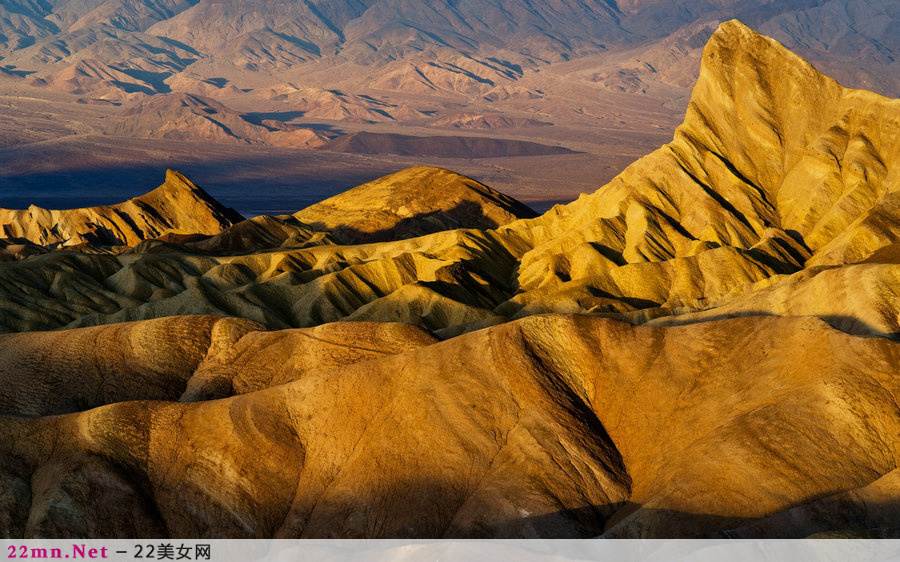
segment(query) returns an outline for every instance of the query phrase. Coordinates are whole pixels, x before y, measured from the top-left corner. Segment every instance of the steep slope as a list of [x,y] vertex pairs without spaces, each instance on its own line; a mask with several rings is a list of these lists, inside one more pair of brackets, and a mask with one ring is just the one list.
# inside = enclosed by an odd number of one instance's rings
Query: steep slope
[[[521,303],[588,298],[593,294],[658,303],[669,309],[687,306],[704,308],[706,299],[718,299],[746,285],[774,272],[791,273],[806,265],[852,263],[895,241],[900,233],[894,202],[899,185],[893,175],[900,157],[893,131],[900,116],[900,102],[866,92],[844,89],[772,40],[762,37],[736,21],[721,25],[705,49],[701,72],[683,125],[677,130],[674,141],[633,164],[608,185],[568,206],[555,208],[539,219],[511,226],[534,247],[522,256],[518,274]],[[697,274],[689,272],[680,292],[673,294],[671,273],[650,273],[680,263],[694,269],[715,252],[734,262],[715,276],[719,287],[703,286],[703,264]],[[656,284],[621,281],[629,270],[663,276]],[[710,266],[722,263],[717,257]]]
[[[133,31],[141,31],[145,30],[155,23],[172,17],[195,4],[197,0],[105,0],[101,2],[77,2],[57,3],[64,9],[68,9],[77,19],[67,27],[68,31],[75,31],[102,25]],[[78,9],[83,6],[89,10]]]
[[294,214],[296,218],[311,225],[331,231],[338,239],[349,243],[382,241],[414,237],[432,232],[462,228],[488,229],[507,224],[517,219],[536,216],[532,210],[520,203],[474,180],[443,169],[430,167],[417,167],[401,171],[359,186],[306,208]]
[[[897,366],[900,344],[883,339],[851,337],[812,319],[740,319],[674,328],[636,327],[600,318],[552,315],[530,318],[430,345],[428,336],[400,326],[343,325],[303,332],[234,334],[238,343],[209,349],[205,362],[223,365],[221,391],[228,393],[230,372],[254,382],[235,397],[194,403],[130,401],[63,416],[28,418],[0,416],[1,503],[8,507],[1,531],[15,537],[424,537],[591,537],[603,532],[616,537],[692,537],[744,527],[739,533],[775,537],[881,526],[890,512],[828,520],[793,517],[787,529],[763,519],[753,531],[750,522],[853,488],[871,486],[861,496],[889,504],[898,500],[896,486],[888,485],[898,461]],[[210,319],[171,319],[187,327]],[[107,350],[90,348],[103,363]]]
[[[683,125],[670,143],[634,163],[608,185],[537,218],[509,222],[514,215],[509,202],[447,172],[418,169],[396,191],[398,177],[384,179],[297,214],[300,222],[333,234],[315,238],[305,225],[273,221],[246,226],[268,251],[252,254],[252,244],[203,248],[199,246],[139,248],[125,257],[39,256],[0,268],[4,331],[72,327],[185,313],[237,315],[277,328],[306,327],[344,319],[413,322],[447,337],[510,319],[547,312],[586,312],[640,323],[662,317],[683,315],[685,321],[749,314],[814,314],[851,334],[900,335],[900,304],[895,291],[898,264],[889,260],[853,265],[896,243],[900,230],[896,217],[898,142],[893,132],[900,117],[900,103],[869,92],[847,90],[771,39],[764,38],[737,22],[727,22],[714,33],[705,50],[701,74]],[[413,239],[351,246],[331,244],[403,237],[462,226],[496,229],[437,232]],[[446,178],[462,196],[449,196],[431,177]],[[80,287],[81,297],[58,283],[61,276]],[[271,227],[272,237],[258,232]]]
[[62,247],[83,244],[89,246],[130,246],[168,232],[214,234],[241,219],[240,215],[220,204],[180,174],[169,170],[166,174],[166,181],[156,189],[142,196],[111,206],[64,210],[49,210],[33,207],[26,210],[0,209],[0,230],[4,238],[23,239],[38,245],[50,247]]
[[[284,2],[276,0],[260,0],[250,4],[237,0],[214,1],[202,0],[189,9],[150,28],[149,32],[181,42],[199,51],[222,54],[224,59],[246,64],[269,63],[262,66],[271,69],[276,62],[301,62],[317,56],[322,50],[335,45],[340,38],[339,33],[318,11],[313,3]],[[341,1],[336,4],[353,4]]]

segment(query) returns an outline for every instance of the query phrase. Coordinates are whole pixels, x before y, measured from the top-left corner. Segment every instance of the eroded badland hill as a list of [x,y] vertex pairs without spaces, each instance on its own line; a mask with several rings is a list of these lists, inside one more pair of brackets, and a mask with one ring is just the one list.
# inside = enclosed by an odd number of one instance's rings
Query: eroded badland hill
[[900,440],[900,207],[900,101],[843,87],[773,40],[731,20],[717,28],[707,45],[685,119],[671,142],[637,161],[596,192],[541,215],[476,181],[439,168],[413,168],[365,184],[295,214],[242,220],[174,171],[159,189],[122,205],[64,211],[2,211],[8,260],[0,268],[0,353],[0,377],[7,390],[0,399],[0,530],[10,536],[61,537],[699,537],[892,536],[898,532]]
[[[900,97],[900,10],[895,0],[608,0],[536,2],[524,0],[352,0],[6,0],[0,4],[0,162],[0,205],[15,208],[33,205],[49,209],[106,204],[131,198],[155,183],[162,168],[178,169],[244,215],[287,214],[371,179],[425,162],[476,178],[542,211],[606,184],[631,162],[668,141],[683,115],[700,66],[701,49],[720,22],[736,18],[787,45],[844,85]],[[251,183],[266,195],[246,189]]]

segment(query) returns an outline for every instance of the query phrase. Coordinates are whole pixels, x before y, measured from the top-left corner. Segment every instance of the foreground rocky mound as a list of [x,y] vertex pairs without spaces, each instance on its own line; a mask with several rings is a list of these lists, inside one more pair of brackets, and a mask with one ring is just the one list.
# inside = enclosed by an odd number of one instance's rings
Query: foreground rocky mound
[[[308,330],[261,332],[243,320],[185,317],[57,333],[2,336],[0,347],[47,353],[43,371],[27,367],[18,378],[4,377],[8,390],[0,423],[1,532],[12,537],[586,537],[689,537],[710,535],[796,537],[826,532],[887,532],[896,521],[900,490],[896,485],[900,423],[898,412],[900,344],[885,339],[850,337],[813,318],[743,318],[673,328],[639,327],[595,317],[550,315],[516,321],[439,343],[415,327],[393,324],[331,324]],[[100,405],[119,398],[106,390],[115,387],[159,399],[149,368],[170,364],[166,401],[131,400],[62,416],[22,417],[18,415],[66,411],[63,404],[52,404],[52,378],[106,380],[105,386],[84,384],[84,399]],[[79,347],[81,357],[72,359],[49,343],[61,339],[113,344]],[[196,334],[171,350],[159,344],[185,333]],[[183,399],[228,397],[200,402],[174,402],[181,391]]]
[[84,245],[88,247],[107,246],[132,246],[144,240],[170,233],[186,233],[215,234],[243,219],[237,212],[220,204],[182,175],[171,170],[166,173],[165,182],[153,191],[117,205],[65,210],[50,210],[34,207],[24,210],[0,209],[0,237],[13,240],[19,239],[35,245],[52,248]]

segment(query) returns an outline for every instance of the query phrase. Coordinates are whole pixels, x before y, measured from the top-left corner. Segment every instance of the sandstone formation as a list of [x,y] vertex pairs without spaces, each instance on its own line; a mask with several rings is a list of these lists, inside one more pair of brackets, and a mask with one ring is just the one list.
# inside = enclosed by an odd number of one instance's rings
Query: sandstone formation
[[782,316],[816,316],[847,333],[900,338],[900,268],[897,261],[882,263],[862,263],[836,267],[818,267],[805,269],[793,275],[777,275],[750,285],[740,292],[709,303],[706,310],[661,317],[649,322],[655,325],[676,325],[739,316],[777,315]]
[[110,403],[141,399],[175,400],[183,393],[185,386],[208,353],[232,347],[246,332],[259,329],[259,325],[245,320],[197,316],[193,317],[172,317],[131,324],[121,324],[57,332],[30,332],[0,336],[0,382],[6,390],[0,400],[0,412],[34,416],[77,412]]
[[488,229],[507,224],[517,219],[537,216],[528,207],[476,181],[444,169],[429,167],[417,167],[398,172],[359,186],[297,212],[294,216],[304,222],[329,231],[345,242],[372,242],[414,237],[434,232],[462,228]]
[[[238,223],[212,236],[193,236],[179,239],[162,237],[142,243],[129,251],[133,253],[158,252],[168,253],[175,252],[207,253],[213,255],[244,254],[279,248],[284,249],[297,249],[333,243],[333,237],[328,233],[316,230],[293,217],[274,217],[262,215]],[[168,242],[180,243],[180,246],[171,246]]]
[[174,171],[157,191],[118,206],[67,211],[1,211],[7,255],[23,259],[0,264],[0,331],[0,356],[0,518],[0,533],[14,537],[721,537],[896,536],[900,453],[900,259],[898,101],[843,87],[779,44],[732,20],[713,32],[684,122],[671,142],[641,159],[595,192],[532,219],[526,207],[476,181],[439,168],[415,167],[365,184],[294,214],[241,221]]
[[5,239],[22,239],[37,245],[56,248],[85,244],[89,246],[132,246],[143,240],[172,232],[214,234],[240,220],[240,215],[218,203],[204,191],[177,172],[167,171],[165,182],[155,190],[120,204],[102,207],[62,210],[50,210],[34,207],[24,210],[0,209],[0,231]]
[[[121,326],[135,343],[166,330],[198,331],[168,358],[183,357],[184,374],[204,355],[183,399],[237,396],[197,402],[130,401],[57,417],[0,417],[3,526],[5,535],[44,537],[591,537],[687,537],[724,533],[734,536],[805,536],[828,531],[863,531],[887,527],[899,496],[893,482],[898,460],[897,372],[900,344],[885,339],[848,336],[815,319],[746,318],[669,328],[635,326],[596,317],[553,315],[532,317],[437,343],[423,332],[402,325],[337,324],[304,331],[260,332],[240,321],[182,317]],[[99,365],[116,356],[119,385],[139,389],[148,371],[142,348],[113,350],[82,346],[84,362],[49,363],[51,373],[91,376]],[[846,508],[855,502],[885,506],[878,513]],[[48,335],[21,335],[18,344],[35,345]],[[98,337],[97,329],[71,331],[72,339]],[[9,413],[21,413],[24,401],[4,406]]]
[[[894,206],[898,185],[894,177],[900,149],[892,133],[900,114],[898,103],[869,92],[845,89],[781,46],[734,21],[717,29],[705,50],[702,69],[686,118],[672,142],[634,163],[605,187],[536,218],[509,222],[528,211],[486,187],[446,171],[416,168],[377,180],[298,212],[293,218],[259,218],[206,241],[145,243],[121,256],[48,255],[2,268],[0,327],[6,331],[81,326],[186,313],[236,315],[279,329],[306,327],[344,319],[412,322],[447,337],[529,314],[586,312],[637,322],[680,323],[742,314],[815,315],[852,334],[898,335],[897,263],[886,253],[900,234]],[[382,244],[339,245],[390,239]],[[445,231],[457,227],[494,229]],[[395,240],[432,232],[417,239]]]

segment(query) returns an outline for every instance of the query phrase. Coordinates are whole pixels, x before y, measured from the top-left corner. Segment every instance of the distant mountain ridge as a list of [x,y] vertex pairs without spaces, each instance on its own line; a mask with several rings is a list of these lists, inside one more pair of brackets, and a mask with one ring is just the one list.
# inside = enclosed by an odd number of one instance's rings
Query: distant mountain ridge
[[[324,61],[328,66],[387,67],[395,73],[406,67],[399,63],[410,60],[421,71],[425,61],[440,61],[440,74],[459,79],[448,87],[465,90],[470,79],[491,81],[493,86],[516,79],[524,70],[585,55],[649,47],[687,27],[737,17],[815,60],[833,61],[832,73],[855,86],[875,88],[889,94],[900,94],[900,72],[884,72],[900,60],[900,8],[889,0],[875,0],[863,3],[850,0],[799,0],[791,3],[749,0],[689,1],[570,0],[536,3],[519,0],[446,0],[424,3],[407,0],[318,0],[303,2],[272,0],[107,0],[51,1],[11,0],[0,5],[0,56],[5,66],[42,75],[49,66],[55,70],[90,57],[125,73],[176,74],[190,68],[209,71],[226,67],[247,71],[285,71]],[[394,87],[404,89],[401,78]]]

